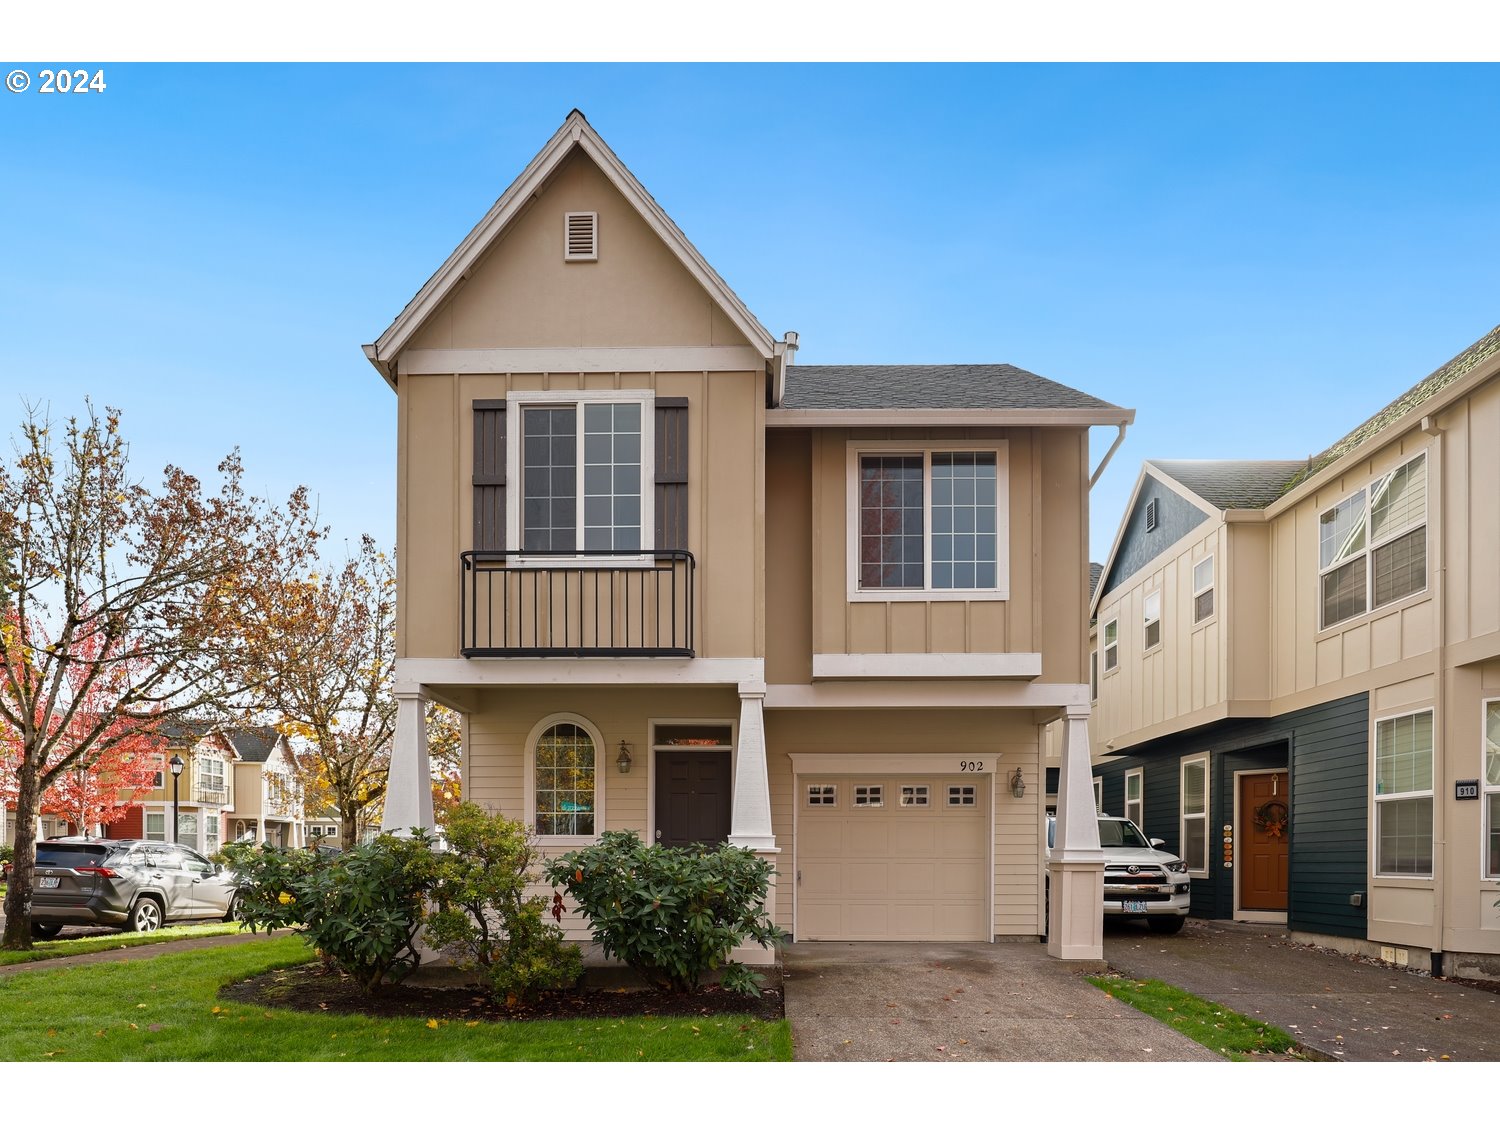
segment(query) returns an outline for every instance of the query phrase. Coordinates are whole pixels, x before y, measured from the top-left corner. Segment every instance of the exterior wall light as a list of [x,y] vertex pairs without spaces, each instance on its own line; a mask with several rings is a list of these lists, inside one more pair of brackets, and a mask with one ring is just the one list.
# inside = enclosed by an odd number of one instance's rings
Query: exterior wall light
[[1015,798],[1022,798],[1025,793],[1025,785],[1021,768],[1018,766],[1010,777],[1009,782],[1010,791]]
[[619,753],[616,759],[616,763],[621,774],[627,774],[630,772],[632,761],[629,745],[623,738],[620,743]]

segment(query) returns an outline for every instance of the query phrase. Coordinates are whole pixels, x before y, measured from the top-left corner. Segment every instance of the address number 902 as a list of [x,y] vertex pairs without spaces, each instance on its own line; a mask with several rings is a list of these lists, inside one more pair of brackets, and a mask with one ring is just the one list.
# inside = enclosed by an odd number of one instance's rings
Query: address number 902
[[961,760],[959,764],[960,772],[983,772],[985,769],[985,764],[983,760]]

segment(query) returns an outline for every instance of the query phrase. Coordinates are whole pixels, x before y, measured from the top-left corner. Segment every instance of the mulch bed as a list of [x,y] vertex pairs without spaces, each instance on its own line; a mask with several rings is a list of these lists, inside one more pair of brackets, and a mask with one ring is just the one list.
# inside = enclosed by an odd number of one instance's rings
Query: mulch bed
[[749,997],[711,985],[690,996],[637,989],[579,989],[546,993],[534,1006],[509,1008],[481,988],[436,988],[408,985],[391,987],[376,996],[367,995],[350,976],[316,963],[274,971],[224,986],[218,994],[227,1000],[315,1013],[360,1014],[379,1017],[501,1021],[658,1016],[694,1017],[730,1014],[774,1021],[784,1017],[781,989],[764,987],[758,997]]

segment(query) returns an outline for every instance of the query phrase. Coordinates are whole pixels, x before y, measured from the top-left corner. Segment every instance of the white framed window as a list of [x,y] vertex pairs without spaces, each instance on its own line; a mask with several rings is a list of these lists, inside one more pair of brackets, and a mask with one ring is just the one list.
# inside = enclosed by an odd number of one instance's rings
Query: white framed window
[[198,814],[190,812],[185,813],[180,812],[178,817],[177,838],[173,842],[185,843],[190,846],[196,846],[198,839]]
[[930,806],[930,793],[928,785],[902,785],[900,792],[900,807],[921,808]]
[[1192,572],[1193,619],[1194,624],[1204,621],[1215,613],[1215,592],[1214,555],[1209,555],[1194,565]]
[[654,393],[649,391],[602,391],[594,392],[513,392],[507,396],[507,478],[518,499],[506,504],[507,542],[542,556],[586,557],[592,552],[645,552],[654,546]]
[[1103,664],[1105,673],[1115,670],[1118,666],[1118,620],[1110,620],[1104,624],[1102,631]]
[[1004,441],[908,443],[888,442],[850,442],[848,448],[848,597],[856,601],[1007,599],[1008,595],[1008,443]]
[[1124,816],[1144,832],[1143,816],[1144,802],[1144,782],[1143,769],[1126,771],[1124,778]]
[[144,836],[146,840],[165,842],[166,838],[166,813],[146,811],[144,815]]
[[221,817],[216,814],[207,814],[204,820],[204,840],[203,844],[205,852],[210,855],[218,851],[220,847],[221,827]]
[[1208,836],[1207,823],[1209,803],[1209,758],[1207,754],[1183,759],[1180,768],[1180,826],[1181,856],[1187,864],[1190,873],[1201,876],[1208,875]]
[[338,826],[326,826],[323,834],[325,838],[336,838],[338,835]]
[[1158,589],[1146,594],[1143,600],[1143,651],[1148,651],[1161,644],[1161,591]]
[[1094,803],[1096,814],[1103,814],[1103,778],[1095,776],[1092,780],[1094,799]]
[[951,807],[972,807],[977,805],[977,788],[972,785],[947,786],[947,805]]
[[853,806],[858,807],[878,808],[883,806],[883,785],[854,785]]
[[215,755],[201,755],[195,757],[194,765],[195,775],[195,784],[202,790],[212,792],[223,792],[226,787],[225,760]]
[[571,713],[559,713],[546,717],[533,727],[528,737],[525,772],[528,821],[543,844],[585,844],[595,842],[604,823],[603,786],[600,782],[600,748],[606,744],[599,730],[584,717]]
[[807,804],[811,807],[837,807],[837,786],[832,784],[813,784],[807,786]]
[[1500,699],[1484,700],[1484,741],[1482,767],[1482,799],[1484,803],[1483,828],[1483,857],[1482,868],[1485,878],[1500,879]]
[[1426,456],[1424,452],[1319,514],[1319,567],[1321,628],[1327,628],[1420,591],[1426,588]]
[[1431,877],[1433,861],[1433,711],[1424,711],[1377,720],[1375,742],[1375,874],[1385,876]]

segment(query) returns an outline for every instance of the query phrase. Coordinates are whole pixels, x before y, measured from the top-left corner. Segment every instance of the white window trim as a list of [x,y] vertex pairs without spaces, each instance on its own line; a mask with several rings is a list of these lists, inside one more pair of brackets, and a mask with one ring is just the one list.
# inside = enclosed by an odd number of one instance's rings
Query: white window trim
[[[1437,838],[1437,795],[1435,789],[1404,791],[1399,793],[1381,794],[1377,793],[1379,752],[1378,733],[1380,723],[1422,714],[1433,715],[1433,742],[1429,749],[1432,776],[1436,778],[1437,762],[1437,732],[1435,707],[1425,706],[1387,714],[1380,714],[1372,718],[1369,745],[1369,786],[1371,805],[1369,841],[1368,869],[1372,878],[1390,881],[1407,881],[1431,884],[1435,878]],[[1416,873],[1384,873],[1380,871],[1380,828],[1379,803],[1401,800],[1424,798],[1432,800],[1434,825],[1433,850],[1429,858],[1433,871],[1426,874]]]
[[[1196,868],[1189,865],[1188,870],[1190,875],[1206,878],[1209,874],[1209,858],[1212,853],[1212,841],[1209,831],[1209,813],[1211,809],[1211,779],[1210,756],[1207,752],[1180,759],[1179,768],[1179,856],[1187,863],[1185,823],[1190,819],[1202,819],[1204,823],[1204,843],[1203,866]],[[1201,764],[1203,770],[1203,810],[1201,814],[1187,812],[1185,805],[1186,792],[1185,777],[1188,767]]]
[[[1217,593],[1216,557],[1211,553],[1191,564],[1190,574],[1192,623],[1195,627],[1213,620],[1217,615],[1219,604]],[[1203,594],[1210,591],[1214,593],[1213,608],[1201,618],[1197,616],[1197,599]],[[1198,586],[1197,571],[1205,563],[1210,564],[1210,573],[1208,583],[1202,587]]]
[[1486,769],[1488,713],[1491,706],[1500,706],[1500,697],[1489,697],[1481,699],[1480,718],[1480,755],[1479,762],[1480,796],[1482,804],[1480,819],[1480,858],[1479,869],[1482,879],[1489,882],[1500,880],[1500,872],[1491,875],[1487,870],[1489,833],[1493,827],[1488,820],[1491,795],[1500,793],[1500,784],[1490,786]]
[[[846,517],[847,597],[850,602],[945,601],[1009,601],[1008,466],[1008,440],[988,440],[966,441],[851,441],[847,443],[846,484]],[[923,491],[924,518],[923,551],[924,581],[931,582],[931,455],[936,452],[972,452],[993,453],[996,458],[996,586],[991,589],[861,589],[859,582],[860,457],[867,454],[924,456]]]
[[[527,407],[543,405],[579,407],[588,403],[640,403],[642,407],[641,448],[641,549],[640,555],[597,556],[580,553],[573,555],[510,556],[506,565],[520,567],[557,565],[610,567],[654,565],[654,546],[655,392],[650,390],[510,391],[506,396],[506,541],[515,550],[521,550],[522,511],[524,506],[524,478],[522,470],[522,411]],[[576,444],[577,487],[582,490],[585,451],[580,418]],[[578,492],[577,543],[582,542],[582,492]]]
[[[569,712],[557,712],[544,717],[533,726],[526,739],[523,775],[525,823],[539,845],[545,847],[562,847],[585,846],[597,843],[604,830],[606,786],[607,744],[597,726],[581,715]],[[535,756],[538,740],[550,727],[563,723],[569,723],[579,726],[593,739],[595,747],[595,791],[594,804],[595,834],[547,835],[535,832],[536,818],[535,783],[536,779]]]
[[1092,780],[1094,795],[1094,803],[1096,815],[1102,815],[1103,811],[1103,778],[1099,776],[1095,776]]
[[[1430,554],[1424,550],[1424,586],[1378,607],[1373,604],[1373,554],[1376,549],[1429,524],[1429,513],[1427,501],[1430,496],[1431,475],[1429,463],[1424,488],[1424,509],[1421,521],[1386,535],[1377,542],[1373,538],[1371,524],[1373,509],[1372,499],[1374,487],[1408,465],[1427,457],[1427,451],[1423,450],[1340,497],[1332,503],[1319,508],[1317,514],[1320,527],[1323,516],[1356,495],[1365,494],[1364,514],[1365,546],[1361,551],[1322,567],[1320,552],[1318,558],[1316,600],[1319,610],[1319,632],[1344,628],[1376,611],[1383,612],[1410,599],[1426,594],[1430,584],[1428,579]],[[1324,621],[1323,580],[1327,574],[1350,564],[1360,557],[1365,557],[1365,609],[1331,624]],[[1315,537],[1315,549],[1321,552],[1321,534]]]
[[[1100,631],[1101,651],[1103,655],[1101,662],[1103,676],[1107,677],[1119,671],[1119,639],[1118,616],[1108,620],[1101,625]],[[1110,626],[1114,626],[1115,638],[1113,643],[1107,642],[1108,632]],[[1115,662],[1111,667],[1109,660],[1110,650],[1114,650]]]
[[[1124,790],[1123,815],[1134,823],[1144,834],[1145,830],[1143,822],[1144,810],[1144,773],[1143,768],[1137,768],[1126,772],[1124,776]],[[1140,786],[1138,799],[1132,802],[1129,794],[1131,778],[1138,778]],[[1132,803],[1139,809],[1138,815],[1132,817],[1131,812]]]
[[[146,840],[154,842],[170,842],[167,834],[168,826],[167,820],[169,813],[165,810],[158,811],[154,810],[143,810],[142,830],[143,836]],[[149,817],[160,817],[161,829],[161,836],[160,840],[154,840],[150,833]]]
[[[1142,606],[1142,655],[1153,652],[1161,648],[1163,644],[1162,607],[1162,591],[1161,586],[1143,593]],[[1154,643],[1146,643],[1147,629],[1154,622],[1157,626],[1157,637]],[[1156,607],[1154,616],[1152,616],[1150,606],[1154,598]]]

